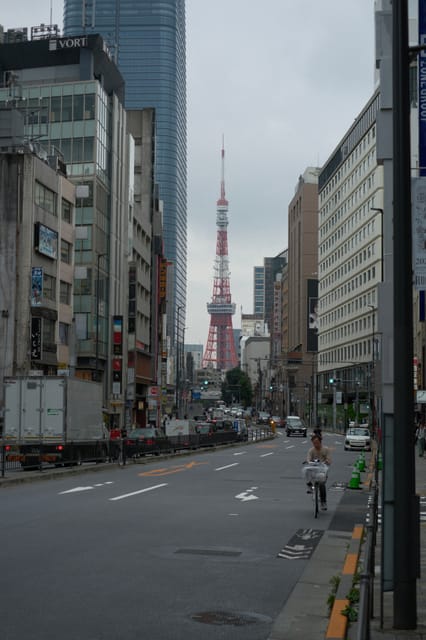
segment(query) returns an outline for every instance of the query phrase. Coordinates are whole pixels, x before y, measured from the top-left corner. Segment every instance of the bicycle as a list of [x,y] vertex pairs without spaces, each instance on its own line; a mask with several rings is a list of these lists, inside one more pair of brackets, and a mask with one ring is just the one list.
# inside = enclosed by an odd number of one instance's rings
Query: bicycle
[[312,484],[312,499],[313,503],[314,517],[317,518],[319,513],[320,491],[320,485],[325,483],[327,479],[328,469],[328,465],[317,460],[315,461],[305,462],[302,469],[305,480]]

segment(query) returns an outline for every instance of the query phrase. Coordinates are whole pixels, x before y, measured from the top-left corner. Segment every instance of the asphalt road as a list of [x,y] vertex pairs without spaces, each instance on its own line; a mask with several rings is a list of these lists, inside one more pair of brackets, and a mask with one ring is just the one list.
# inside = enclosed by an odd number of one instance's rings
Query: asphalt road
[[309,446],[307,439],[290,438],[281,433],[275,440],[164,460],[156,458],[146,465],[108,466],[97,473],[87,473],[3,488],[0,495],[1,567],[0,571],[1,633],[3,640],[137,640],[200,639],[265,640],[269,635],[272,624],[293,589],[323,531],[330,527],[350,476],[356,454],[343,451],[343,437],[325,434],[325,443],[333,449],[333,463],[329,479],[328,510],[315,521],[299,468]]

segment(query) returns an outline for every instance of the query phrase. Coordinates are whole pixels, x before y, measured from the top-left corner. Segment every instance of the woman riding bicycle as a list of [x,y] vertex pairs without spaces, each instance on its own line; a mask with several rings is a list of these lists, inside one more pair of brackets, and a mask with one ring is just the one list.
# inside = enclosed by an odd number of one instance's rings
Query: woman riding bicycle
[[[312,446],[309,450],[307,456],[307,463],[317,461],[329,465],[331,464],[331,456],[328,447],[322,446],[322,438],[318,435],[314,434],[311,438]],[[327,498],[325,481],[319,483],[319,487],[321,506],[322,510],[327,510]],[[313,488],[312,477],[310,473],[309,465],[304,470],[306,482],[307,480],[308,493],[312,493]]]

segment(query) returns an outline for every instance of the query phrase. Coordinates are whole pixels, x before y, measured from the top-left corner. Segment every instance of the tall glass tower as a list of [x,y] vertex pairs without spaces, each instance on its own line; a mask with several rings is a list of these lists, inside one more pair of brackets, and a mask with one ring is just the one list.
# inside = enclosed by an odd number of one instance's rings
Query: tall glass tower
[[168,333],[176,342],[176,330],[179,320],[185,326],[187,251],[187,140],[186,117],[186,55],[185,0],[81,0],[64,0],[64,35],[80,35],[84,33],[100,33],[106,42],[125,80],[125,108],[135,110],[153,106],[156,110],[157,135],[156,180],[159,185],[159,195],[164,207],[163,217],[164,251],[167,258],[174,265],[169,271],[171,280],[168,290]]

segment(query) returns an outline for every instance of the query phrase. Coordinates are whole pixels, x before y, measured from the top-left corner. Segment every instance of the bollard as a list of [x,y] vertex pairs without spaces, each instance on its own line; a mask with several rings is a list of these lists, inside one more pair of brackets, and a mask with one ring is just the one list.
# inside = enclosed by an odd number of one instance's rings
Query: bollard
[[365,468],[366,466],[364,453],[362,452],[359,459],[358,460],[358,468],[360,472],[366,471],[365,470]]
[[357,465],[355,464],[353,468],[353,470],[351,478],[348,486],[349,486],[350,489],[359,489],[360,485],[360,473],[358,468],[357,470]]

